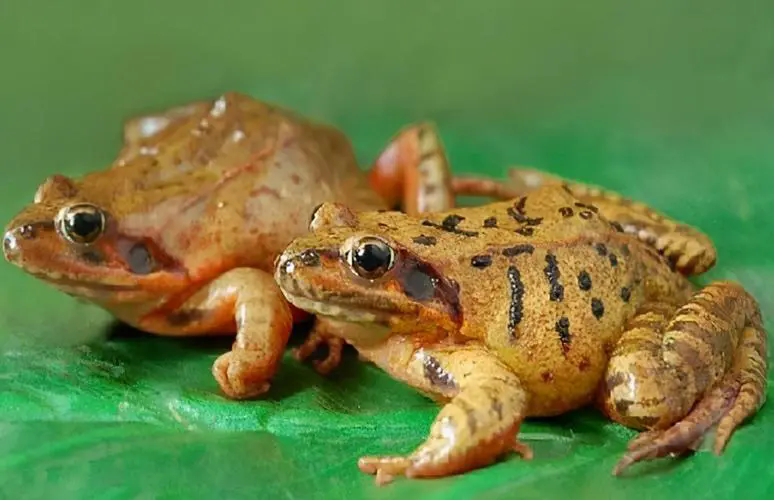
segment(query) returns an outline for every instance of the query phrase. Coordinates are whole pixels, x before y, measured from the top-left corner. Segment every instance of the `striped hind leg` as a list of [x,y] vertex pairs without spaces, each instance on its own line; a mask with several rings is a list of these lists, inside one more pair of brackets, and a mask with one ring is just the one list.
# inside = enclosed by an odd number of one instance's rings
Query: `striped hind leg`
[[561,185],[579,200],[577,211],[588,210],[597,211],[618,230],[635,235],[640,239],[650,245],[669,260],[679,272],[688,276],[703,273],[712,267],[716,260],[716,249],[707,236],[691,226],[684,224],[656,211],[643,203],[628,199],[617,193],[594,186],[572,181],[535,169],[519,167],[508,169],[508,181],[471,177],[455,177],[452,181],[453,192],[457,195],[485,196],[497,199],[509,199],[523,196],[533,190],[546,185]]
[[679,272],[688,276],[703,273],[712,267],[716,260],[716,250],[711,240],[697,229],[675,220],[664,214],[660,213],[643,203],[626,198],[617,193],[594,186],[568,180],[533,169],[519,168],[511,168],[508,174],[510,183],[523,189],[532,189],[547,184],[560,184],[589,208],[597,211],[608,220],[615,224],[616,228],[624,232],[636,235],[641,240],[652,246],[669,260]]
[[613,469],[616,475],[635,462],[695,449],[712,426],[717,424],[714,449],[717,454],[721,453],[735,428],[758,410],[765,400],[767,362],[766,357],[766,337],[757,303],[740,285],[729,282],[716,282],[699,291],[689,302],[675,311],[674,305],[656,304],[645,308],[631,321],[612,354],[600,396],[603,409],[614,420],[627,426],[647,431],[631,442],[627,452]]
[[432,123],[424,122],[405,127],[396,134],[374,163],[369,173],[369,181],[373,189],[391,206],[395,207],[399,206],[410,215],[444,211],[453,207],[455,202],[452,187],[452,175],[439,134]]

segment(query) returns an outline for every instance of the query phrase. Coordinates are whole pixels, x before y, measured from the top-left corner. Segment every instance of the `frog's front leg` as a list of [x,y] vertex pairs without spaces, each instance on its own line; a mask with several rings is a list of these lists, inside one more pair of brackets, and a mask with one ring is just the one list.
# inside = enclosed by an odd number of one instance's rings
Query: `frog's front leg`
[[367,348],[357,345],[358,349],[364,356],[382,367],[395,377],[438,399],[448,401],[434,421],[428,438],[412,453],[406,456],[362,457],[359,461],[359,468],[366,473],[375,474],[377,483],[382,484],[390,481],[395,474],[410,477],[435,477],[452,475],[489,464],[509,450],[517,451],[526,458],[532,457],[529,448],[515,439],[526,411],[528,397],[516,375],[494,355],[480,344],[426,346],[417,348],[411,338],[394,335],[380,346]]
[[685,305],[676,310],[670,305],[650,305],[634,317],[612,353],[601,397],[605,412],[621,424],[647,431],[630,443],[629,450],[613,470],[616,475],[633,463],[644,459],[655,458],[694,449],[711,427],[717,423],[714,451],[720,454],[735,428],[758,410],[765,400],[766,374],[766,333],[763,329],[757,303],[740,285],[728,282],[718,282],[710,285],[700,291]]
[[337,330],[331,327],[326,318],[320,316],[316,318],[314,323],[304,343],[293,351],[293,355],[299,361],[304,361],[316,351],[319,346],[325,345],[327,349],[327,354],[325,358],[321,360],[313,362],[313,366],[318,373],[322,375],[326,375],[339,365],[341,358],[343,348],[345,343],[343,339],[337,335]]
[[[220,356],[213,365],[213,374],[225,394],[232,399],[244,399],[254,397],[268,390],[270,377],[275,373],[293,326],[293,317],[290,308],[271,274],[253,268],[238,268],[230,270],[208,284],[175,310],[162,315],[156,313],[144,321],[167,322],[166,328],[178,335],[224,331],[232,331],[235,325],[237,334],[231,351]],[[162,325],[155,325],[153,331],[160,331]]]

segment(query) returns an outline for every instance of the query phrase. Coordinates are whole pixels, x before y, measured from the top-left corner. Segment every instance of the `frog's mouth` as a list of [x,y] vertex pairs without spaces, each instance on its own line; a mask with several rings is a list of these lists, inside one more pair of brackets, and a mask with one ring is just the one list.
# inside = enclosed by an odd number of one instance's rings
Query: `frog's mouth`
[[363,323],[373,323],[386,324],[389,316],[386,312],[371,309],[353,307],[349,304],[338,302],[333,299],[329,299],[325,301],[312,299],[304,295],[288,292],[283,285],[282,292],[288,302],[298,308],[313,314],[350,322]]
[[140,286],[136,284],[128,285],[89,281],[72,279],[59,275],[52,275],[51,273],[35,272],[29,273],[43,281],[58,287],[75,291],[86,289],[95,291],[110,292],[136,291],[140,289]]

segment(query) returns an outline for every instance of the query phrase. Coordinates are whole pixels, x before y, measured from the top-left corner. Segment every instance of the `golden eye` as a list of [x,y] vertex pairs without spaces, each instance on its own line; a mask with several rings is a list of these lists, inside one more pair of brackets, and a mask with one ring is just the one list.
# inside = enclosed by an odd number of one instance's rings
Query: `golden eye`
[[374,279],[382,276],[391,269],[394,263],[394,253],[391,247],[387,243],[380,239],[372,237],[365,237],[354,245],[349,255],[350,265],[357,275],[369,279]]
[[105,227],[105,217],[102,211],[93,205],[87,204],[77,204],[66,208],[60,215],[59,225],[61,233],[69,240],[74,243],[83,244],[93,243],[102,233]]

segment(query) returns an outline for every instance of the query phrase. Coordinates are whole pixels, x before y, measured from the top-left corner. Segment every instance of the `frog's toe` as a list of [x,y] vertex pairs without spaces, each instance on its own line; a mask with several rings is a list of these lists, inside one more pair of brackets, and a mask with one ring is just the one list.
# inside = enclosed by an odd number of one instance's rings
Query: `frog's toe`
[[669,456],[675,456],[694,451],[701,445],[704,437],[712,426],[731,409],[739,393],[740,383],[736,377],[729,377],[717,386],[704,398],[696,406],[687,416],[667,429],[646,431],[635,438],[630,442],[627,452],[615,466],[613,470],[613,475],[618,475],[632,464],[644,460]]
[[256,397],[268,390],[270,385],[268,381],[269,376],[265,367],[257,363],[258,355],[249,351],[236,349],[220,356],[213,365],[212,371],[215,378],[224,393],[231,399],[248,399]]
[[400,456],[375,457],[370,456],[359,458],[358,466],[361,471],[368,474],[375,475],[376,483],[381,486],[387,484],[393,480],[396,475],[405,475],[411,466],[411,462],[409,458]]
[[320,345],[325,344],[327,347],[327,354],[324,359],[313,362],[313,366],[318,373],[322,375],[327,375],[340,364],[342,351],[345,342],[341,338],[324,336],[314,332],[313,331],[301,346],[293,350],[293,356],[299,361],[303,362],[313,354]]

